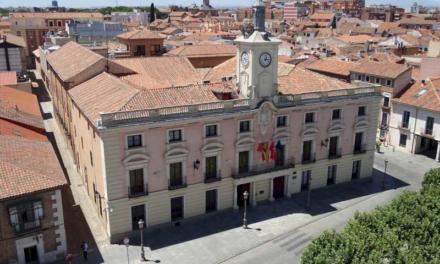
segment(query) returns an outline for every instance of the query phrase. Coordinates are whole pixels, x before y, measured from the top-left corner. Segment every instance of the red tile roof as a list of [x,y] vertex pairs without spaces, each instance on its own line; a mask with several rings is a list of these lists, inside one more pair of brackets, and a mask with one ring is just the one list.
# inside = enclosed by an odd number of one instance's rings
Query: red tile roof
[[396,78],[405,72],[411,69],[412,68],[405,66],[407,65],[402,64],[383,62],[368,61],[364,61],[364,62],[360,64],[351,71],[366,74],[370,74],[376,76],[381,76],[394,79]]
[[237,51],[236,47],[232,45],[222,44],[216,44],[214,45],[190,45],[181,47],[174,49],[167,53],[167,54],[171,55],[184,56],[192,58],[197,57],[206,57],[229,56],[235,56]]
[[62,170],[59,162],[50,142],[31,140],[19,137],[0,135],[0,200],[10,199],[42,191],[57,189],[67,184],[67,181]]
[[396,102],[417,107],[436,112],[440,112],[440,78],[428,80],[425,86],[419,80],[415,83],[400,96],[392,100]]
[[340,75],[348,77],[350,74],[350,70],[351,70],[357,66],[357,64],[352,62],[348,62],[330,58],[331,59],[322,59],[318,60],[307,66],[306,65],[306,69],[312,70],[314,71],[333,74]]
[[130,31],[123,33],[118,35],[117,38],[125,40],[135,40],[154,39],[165,39],[157,33],[149,30],[139,29],[138,30]]
[[16,72],[14,71],[7,71],[5,72],[0,72],[0,86],[17,85],[17,79]]

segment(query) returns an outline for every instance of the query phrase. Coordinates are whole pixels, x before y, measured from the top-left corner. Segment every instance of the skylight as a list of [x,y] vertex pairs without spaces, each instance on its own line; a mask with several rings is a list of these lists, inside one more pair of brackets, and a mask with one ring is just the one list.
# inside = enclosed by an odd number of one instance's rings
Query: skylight
[[419,90],[415,96],[417,98],[423,96],[427,91],[427,89],[423,88],[420,90]]

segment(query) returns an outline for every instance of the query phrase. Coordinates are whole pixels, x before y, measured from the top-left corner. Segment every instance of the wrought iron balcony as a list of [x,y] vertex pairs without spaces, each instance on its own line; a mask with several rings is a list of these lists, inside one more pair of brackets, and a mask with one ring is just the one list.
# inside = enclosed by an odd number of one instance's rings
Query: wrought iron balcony
[[148,195],[148,184],[143,184],[145,185],[139,185],[129,186],[128,189],[128,196],[129,198],[133,198],[137,197],[144,196]]
[[174,180],[169,179],[169,183],[168,188],[170,190],[174,190],[184,188],[188,187],[187,186],[187,184],[186,177],[182,177],[178,179],[172,179]]
[[358,144],[360,145],[355,145],[353,152],[353,154],[363,154],[367,152],[366,145],[364,144]]
[[15,224],[12,224],[12,226],[16,234],[20,234],[34,231],[40,228],[41,226],[42,219],[40,218],[38,219],[36,219],[33,221],[20,222]]
[[205,172],[204,175],[204,182],[206,183],[210,183],[218,181],[222,180],[221,179],[221,171],[219,170],[217,171],[209,172]]
[[342,149],[340,148],[338,148],[334,151],[330,150],[328,155],[328,159],[336,159],[341,158],[342,154]]
[[272,161],[247,167],[246,169],[241,169],[235,168],[232,173],[232,177],[235,179],[249,177],[261,174],[267,173],[293,168],[295,167],[295,159],[293,158],[289,158],[291,159],[287,159],[284,163]]
[[400,123],[399,121],[398,128],[404,130],[409,130],[409,122],[407,122],[401,121]]

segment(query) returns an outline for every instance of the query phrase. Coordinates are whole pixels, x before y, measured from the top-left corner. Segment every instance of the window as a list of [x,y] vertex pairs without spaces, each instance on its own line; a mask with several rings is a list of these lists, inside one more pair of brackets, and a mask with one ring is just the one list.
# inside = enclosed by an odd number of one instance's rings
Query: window
[[387,80],[386,83],[387,86],[392,86],[392,81],[391,80]]
[[329,144],[329,158],[336,158],[340,157],[341,154],[339,148],[338,150],[339,137],[337,136],[332,136],[334,137],[330,137]]
[[304,191],[309,189],[311,181],[311,170],[307,170],[302,172],[301,191]]
[[337,120],[341,119],[341,109],[333,109],[332,114],[332,120]]
[[401,126],[404,128],[408,128],[409,126],[410,112],[408,111],[404,111],[402,118],[402,122]]
[[142,145],[142,135],[129,135],[131,136],[127,136],[127,146],[129,149],[132,148],[141,147]]
[[362,75],[358,75],[358,80],[361,81],[362,79]]
[[369,82],[370,81],[370,77],[368,76],[366,76],[366,81]]
[[171,143],[175,142],[179,142],[183,140],[182,135],[182,131],[181,129],[178,129],[174,130],[169,130],[168,134],[169,138],[169,142]]
[[216,137],[218,135],[217,130],[217,125],[206,125],[205,128],[205,136],[208,137]]
[[21,36],[21,34],[22,36],[21,31],[16,31],[16,35],[19,36]]
[[337,165],[332,165],[328,167],[328,172],[327,185],[331,185],[335,184],[336,180],[337,169]]
[[285,146],[280,143],[279,142],[276,146],[276,153],[275,166],[277,167],[281,167],[285,165]]
[[389,107],[390,105],[390,98],[388,97],[384,97],[383,100],[383,106],[385,107]]
[[358,116],[365,116],[366,114],[366,106],[362,106],[358,107]]
[[131,212],[132,226],[132,230],[138,230],[139,228],[139,226],[138,221],[142,219],[146,225],[145,210],[145,205],[141,204],[143,205],[139,205],[131,207]]
[[238,164],[239,173],[245,173],[249,171],[249,160],[250,154],[249,156],[249,151],[241,151],[243,152],[239,152],[239,166]]
[[175,198],[171,198],[171,221],[175,221],[183,218],[184,214],[183,201],[183,197],[173,197]]
[[130,182],[129,196],[133,196],[141,194],[143,194],[145,190],[144,189],[144,172],[143,168],[139,168],[139,169],[130,170],[129,172]]
[[278,116],[277,119],[277,127],[286,127],[287,125],[287,116]]
[[376,78],[375,81],[378,85],[380,82],[380,78]]
[[182,162],[178,162],[176,163],[172,163],[169,165],[170,177],[169,182],[170,180],[170,186],[172,187],[179,186],[183,185],[183,166]]
[[240,121],[239,126],[240,126],[239,130],[241,134],[242,133],[250,132],[251,128],[250,125],[251,127],[251,121],[247,120],[245,121]]
[[399,145],[399,146],[404,147],[406,147],[407,137],[407,135],[405,134],[400,134]]
[[81,145],[82,149],[84,149],[83,138],[82,136],[81,138]]
[[62,21],[57,21],[58,27],[62,27]]
[[217,156],[212,156],[214,157],[209,157],[205,158],[205,179],[208,179],[217,178]]
[[315,122],[314,117],[315,119],[314,114],[313,112],[309,112],[311,113],[306,113],[305,116],[305,122],[306,124],[310,123],[314,123]]
[[206,191],[206,210],[204,210],[208,213],[209,212],[216,211],[217,209],[217,189],[213,190]]
[[90,163],[93,168],[93,155],[91,151],[89,152],[90,156]]
[[53,21],[49,21],[49,27],[53,27],[54,24]]
[[13,228],[17,233],[37,228],[41,226],[41,221],[43,218],[43,207],[41,201],[34,202],[30,202],[11,207],[9,208],[9,212],[10,222]]
[[363,132],[359,132],[355,134],[354,152],[355,153],[360,153],[364,152],[363,139]]
[[425,130],[425,134],[430,135],[434,134],[433,133],[434,118],[432,117],[427,117]]
[[361,160],[356,160],[358,161],[353,161],[352,172],[352,179],[356,179],[360,178],[361,166]]
[[302,157],[303,163],[311,162],[314,161],[314,156],[312,152],[313,142],[312,140],[308,140],[303,142],[303,150]]

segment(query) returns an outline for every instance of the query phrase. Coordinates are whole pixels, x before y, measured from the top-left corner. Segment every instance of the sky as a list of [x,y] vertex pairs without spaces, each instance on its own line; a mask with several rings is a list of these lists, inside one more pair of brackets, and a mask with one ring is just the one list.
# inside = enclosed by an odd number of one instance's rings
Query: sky
[[[138,6],[140,5],[149,6],[153,0],[87,0],[58,0],[59,6],[76,7],[90,7],[113,6],[117,3],[119,5]],[[0,7],[17,6],[37,6],[41,7],[50,5],[51,1],[49,0],[0,0]],[[211,0],[211,5],[220,7],[229,6],[250,6],[255,0]],[[415,0],[366,0],[367,4],[392,4],[408,8]],[[154,2],[156,6],[167,6],[171,4],[183,5],[184,6],[194,3],[200,4],[203,0],[155,0]],[[419,5],[436,6],[440,6],[440,0],[418,0]]]

